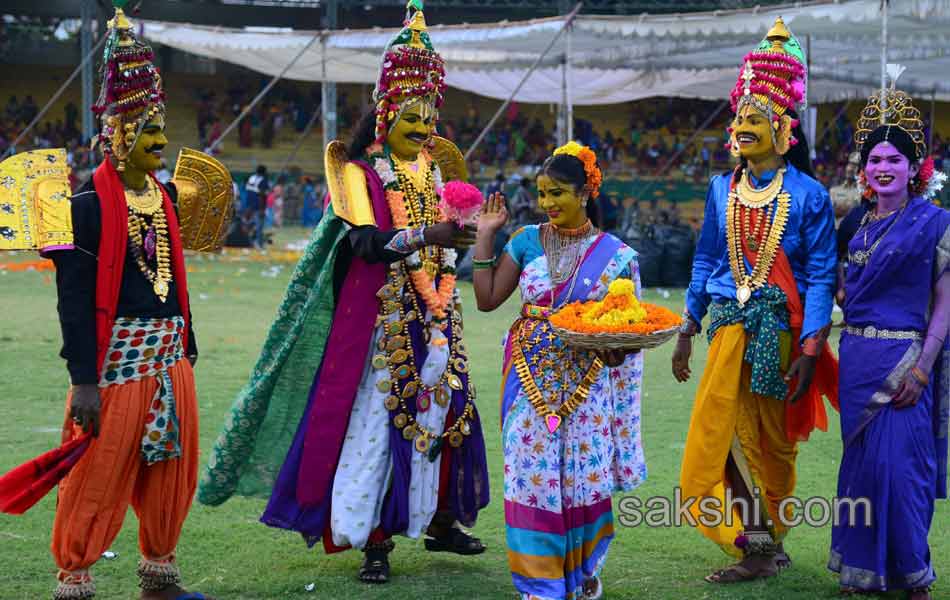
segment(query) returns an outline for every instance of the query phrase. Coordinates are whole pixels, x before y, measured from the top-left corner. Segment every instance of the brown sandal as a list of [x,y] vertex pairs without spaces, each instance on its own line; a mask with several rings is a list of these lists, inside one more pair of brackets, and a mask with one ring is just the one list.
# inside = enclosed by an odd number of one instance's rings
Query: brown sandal
[[728,584],[737,583],[772,577],[777,575],[778,570],[773,563],[772,567],[765,566],[755,571],[751,570],[737,563],[724,569],[721,569],[705,577],[706,582],[720,584]]

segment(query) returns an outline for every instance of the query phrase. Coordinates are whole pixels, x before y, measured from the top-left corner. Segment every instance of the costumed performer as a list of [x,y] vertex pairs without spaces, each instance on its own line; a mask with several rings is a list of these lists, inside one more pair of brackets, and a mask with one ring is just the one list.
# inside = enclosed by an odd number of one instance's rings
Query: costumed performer
[[931,199],[947,176],[934,172],[933,159],[927,157],[923,122],[910,97],[894,87],[902,68],[892,65],[892,87],[870,99],[859,121],[855,138],[860,150],[862,173],[868,192],[860,227],[849,242],[843,292],[845,325],[839,349],[841,365],[840,391],[843,456],[839,471],[837,498],[853,500],[853,508],[842,503],[832,534],[829,568],[838,574],[842,594],[882,592],[903,589],[911,600],[927,600],[936,576],[927,542],[936,498],[947,498],[948,422],[950,418],[950,346],[947,341],[950,318],[950,213],[932,204]]
[[234,494],[271,496],[261,521],[269,525],[299,532],[311,546],[321,538],[328,553],[352,547],[366,554],[358,576],[368,584],[388,581],[392,535],[401,534],[415,538],[427,533],[426,550],[478,554],[486,547],[456,524],[472,526],[490,496],[485,450],[462,332],[459,298],[455,283],[456,248],[473,244],[475,231],[441,220],[438,206],[445,162],[434,161],[432,154],[462,156],[449,141],[432,137],[444,88],[443,61],[431,46],[420,0],[409,3],[405,26],[386,50],[374,98],[377,106],[363,117],[348,148],[336,141],[327,148],[326,163],[331,202],[297,268],[248,385],[238,396],[199,486],[199,501],[216,506]]
[[[55,265],[59,317],[63,338],[63,351],[71,381],[61,446],[0,478],[0,507],[5,512],[21,514],[59,482],[51,551],[59,571],[55,600],[92,599],[97,591],[90,570],[119,533],[130,503],[139,519],[139,576],[142,599],[159,600],[207,598],[183,589],[175,550],[198,483],[198,414],[193,368],[198,356],[190,312],[183,248],[195,249],[226,229],[231,201],[231,176],[213,158],[201,164],[200,153],[182,154],[175,172],[178,186],[160,184],[152,173],[162,167],[162,150],[166,146],[164,93],[151,48],[138,39],[120,7],[109,24],[100,95],[92,110],[101,118],[100,141],[105,157],[92,176],[69,200],[69,239],[57,245],[38,244]],[[217,193],[217,231],[201,230],[203,218],[187,220],[183,211],[197,209],[205,192]],[[23,186],[56,155],[42,151],[20,163]],[[47,220],[68,195],[54,195],[36,222]]]
[[520,318],[513,324],[506,340],[501,411],[505,472],[505,512],[509,564],[515,586],[523,599],[600,598],[603,589],[599,578],[614,532],[611,494],[636,488],[647,476],[641,441],[640,408],[643,360],[640,353],[578,351],[569,347],[555,334],[547,317],[569,302],[603,299],[612,283],[621,277],[640,296],[637,253],[614,236],[597,230],[587,216],[586,205],[597,198],[602,177],[593,151],[572,141],[558,150],[543,165],[537,179],[540,208],[548,215],[548,223],[523,227],[512,236],[497,264],[492,254],[495,235],[508,219],[501,194],[492,195],[478,225],[473,278],[479,310],[490,311],[500,307],[519,286],[523,304]]
[[[741,562],[707,576],[709,582],[727,583],[771,576],[792,563],[782,545],[790,515],[779,514],[780,503],[794,493],[798,445],[816,427],[826,430],[827,420],[822,394],[836,404],[837,364],[827,343],[836,275],[834,215],[827,191],[812,177],[807,150],[793,110],[805,101],[805,61],[802,49],[779,18],[760,45],[745,57],[731,101],[735,116],[730,129],[732,153],[741,159],[734,171],[712,177],[686,301],[686,316],[672,360],[673,376],[682,383],[689,378],[692,339],[709,311],[708,337],[710,345],[705,369],[697,391],[685,447],[680,482],[684,499],[696,499],[690,509],[701,532]],[[727,501],[745,499],[748,511]]]

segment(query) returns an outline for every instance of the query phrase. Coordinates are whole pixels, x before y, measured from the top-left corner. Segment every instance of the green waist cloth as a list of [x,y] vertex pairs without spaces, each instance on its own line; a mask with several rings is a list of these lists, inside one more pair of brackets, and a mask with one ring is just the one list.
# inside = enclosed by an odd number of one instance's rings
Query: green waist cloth
[[751,380],[751,391],[757,394],[783,400],[787,393],[787,386],[781,371],[781,352],[780,333],[789,328],[790,318],[786,303],[788,297],[778,285],[771,284],[762,288],[759,295],[750,299],[743,308],[736,300],[722,303],[718,302],[711,305],[710,310],[711,323],[708,329],[708,337],[710,344],[719,328],[741,322],[751,338],[745,349],[744,361],[752,365]]
[[240,392],[210,455],[209,463],[200,477],[197,498],[202,504],[219,505],[234,494],[263,497],[269,496],[306,408],[315,370],[320,364],[331,326],[334,308],[333,285],[334,266],[340,244],[348,229],[345,223],[333,214],[331,205],[312,235],[311,240],[298,263],[248,383]]

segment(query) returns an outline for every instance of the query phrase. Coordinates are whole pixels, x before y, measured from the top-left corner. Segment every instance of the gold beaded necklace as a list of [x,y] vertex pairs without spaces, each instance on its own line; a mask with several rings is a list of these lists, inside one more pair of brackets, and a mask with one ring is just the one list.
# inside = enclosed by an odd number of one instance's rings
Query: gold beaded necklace
[[[771,204],[772,200],[764,204],[760,202],[758,197],[751,200],[744,198],[741,185],[730,190],[727,206],[727,240],[731,270],[737,287],[736,296],[741,307],[749,301],[753,292],[765,285],[778,251],[786,226],[792,197],[788,192],[780,189],[774,195],[777,205],[774,210],[774,215],[763,234],[765,241],[758,255],[751,274],[746,273],[742,240],[743,226],[740,205],[750,209],[762,209]],[[775,176],[778,180],[782,170]],[[740,185],[744,178],[744,174],[740,179]]]
[[[400,188],[403,192],[403,200],[409,220],[409,228],[416,228],[435,224],[439,221],[438,200],[435,191],[433,171],[433,167],[425,162],[421,156],[416,162],[402,161],[392,154],[392,160]],[[439,272],[443,257],[443,251],[441,247],[427,246],[420,250],[420,256],[424,270],[428,273],[429,277],[435,277]]]
[[[140,191],[125,189],[125,197],[128,208],[128,231],[135,262],[144,276],[153,286],[153,290],[162,302],[166,302],[172,280],[170,243],[167,222],[163,206],[163,196],[161,191],[150,178],[146,178],[146,188]],[[150,236],[154,236],[156,268],[154,270],[148,265],[145,246]],[[147,222],[146,217],[151,218],[151,223]]]
[[[437,385],[433,387],[426,386],[420,378],[415,363],[415,354],[408,326],[409,322],[416,319],[421,313],[413,291],[408,292],[412,299],[412,308],[407,313],[405,305],[397,299],[398,289],[408,280],[403,266],[394,268],[390,275],[391,285],[384,289],[385,302],[377,323],[384,323],[384,335],[377,349],[381,352],[373,358],[373,367],[379,369],[388,368],[391,379],[380,381],[379,389],[390,394],[383,403],[388,411],[399,411],[393,418],[394,427],[400,429],[405,440],[412,441],[416,450],[434,460],[430,452],[439,450],[444,442],[457,449],[471,432],[470,422],[474,419],[475,388],[470,382],[466,390],[467,396],[465,407],[453,424],[440,433],[430,430],[417,421],[405,402],[410,398],[414,400],[417,410],[428,410],[427,402],[433,400],[442,407],[448,406],[451,398],[444,385],[455,391],[461,391],[464,386],[458,373],[467,374],[469,370],[467,353],[461,339],[461,324],[458,312],[454,310],[450,318],[453,331],[453,342],[450,347],[450,364]],[[387,314],[399,311],[399,320],[386,324]],[[400,394],[396,391],[400,380],[407,380]]]

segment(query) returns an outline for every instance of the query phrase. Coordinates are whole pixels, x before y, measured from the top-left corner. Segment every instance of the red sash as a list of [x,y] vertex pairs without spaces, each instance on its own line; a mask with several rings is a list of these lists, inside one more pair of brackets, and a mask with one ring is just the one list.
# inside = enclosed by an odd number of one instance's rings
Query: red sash
[[[101,216],[101,232],[99,245],[96,287],[96,302],[97,369],[100,370],[111,338],[120,292],[128,238],[128,213],[123,184],[116,169],[109,160],[104,160],[96,170],[93,176],[94,186],[100,202]],[[177,216],[167,191],[149,174],[162,193],[165,213],[171,245],[172,273],[176,284],[177,296],[185,323],[182,344],[187,349],[190,315],[184,257]]]

